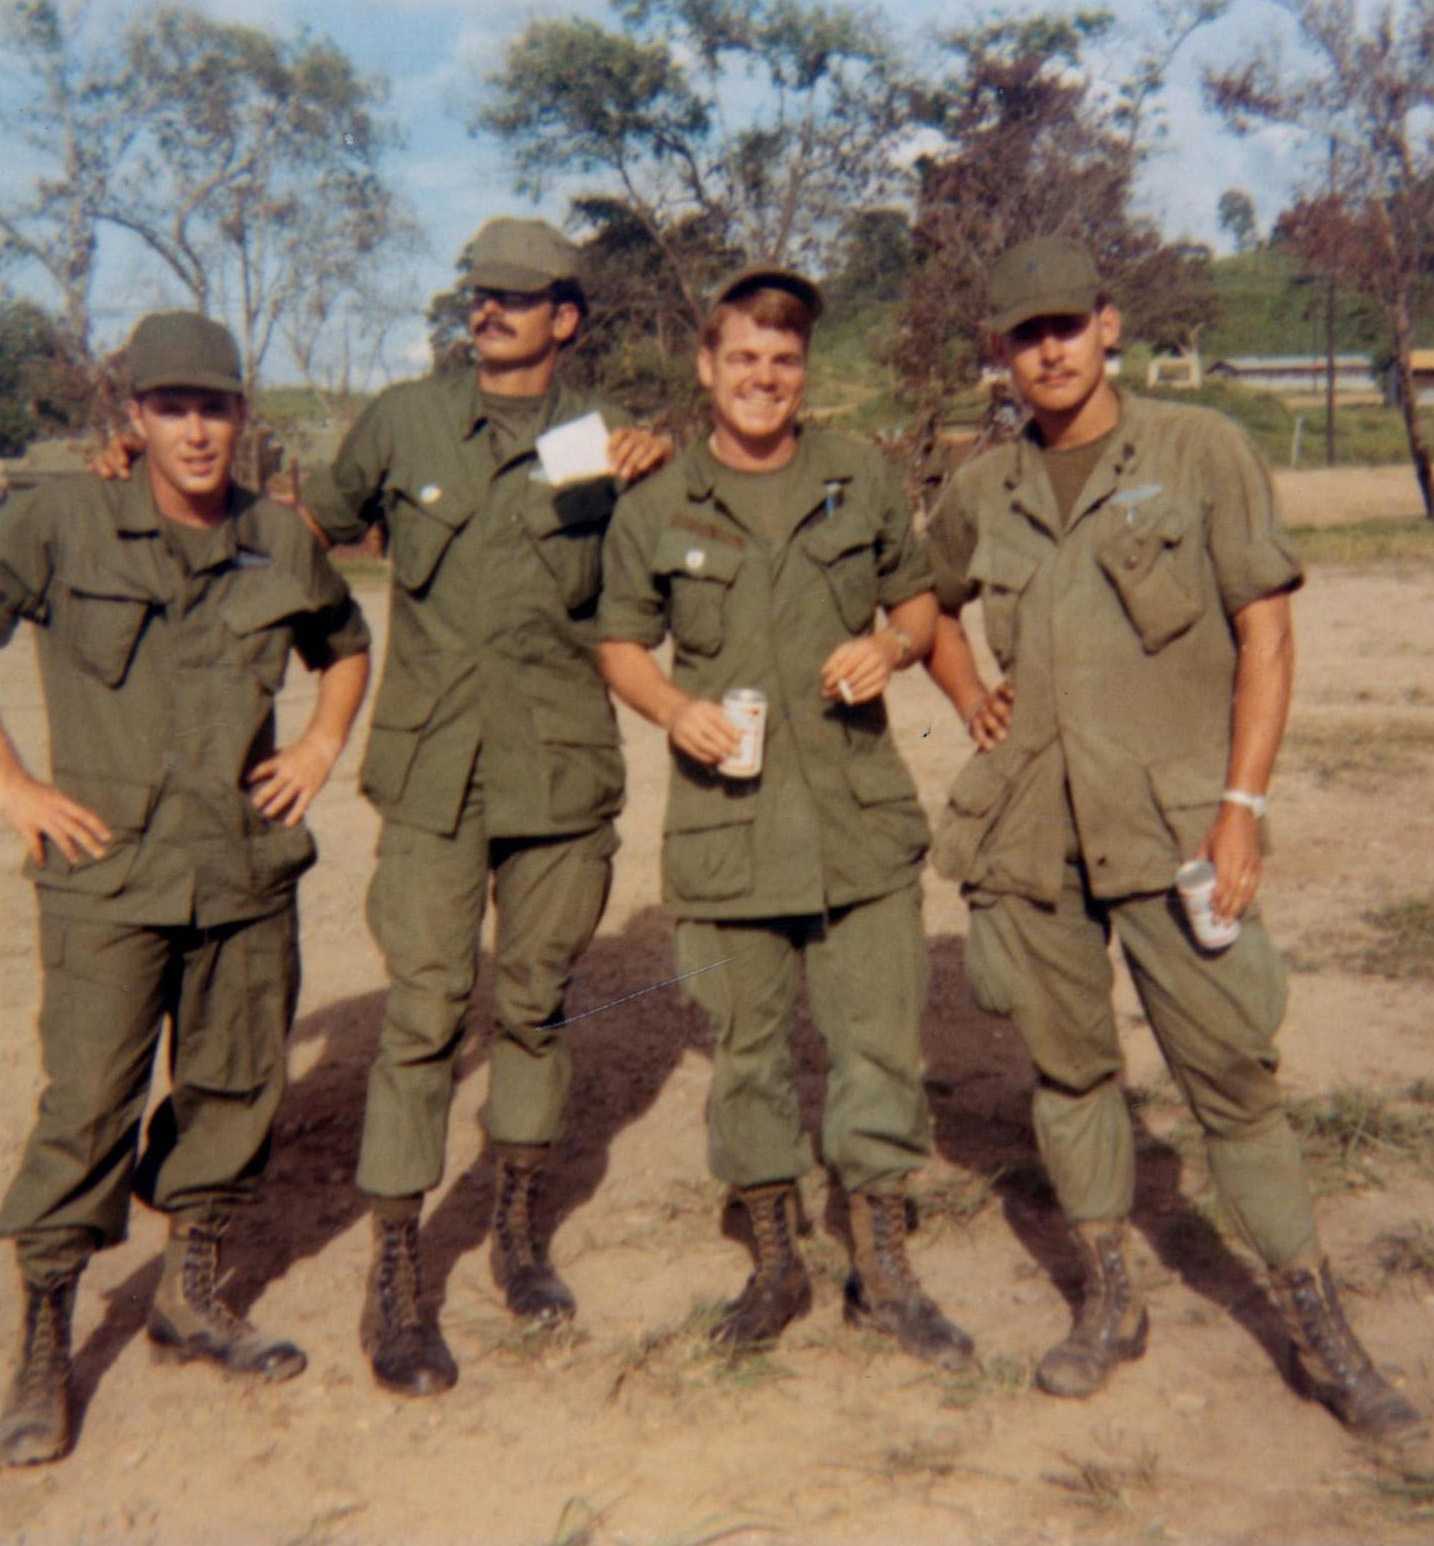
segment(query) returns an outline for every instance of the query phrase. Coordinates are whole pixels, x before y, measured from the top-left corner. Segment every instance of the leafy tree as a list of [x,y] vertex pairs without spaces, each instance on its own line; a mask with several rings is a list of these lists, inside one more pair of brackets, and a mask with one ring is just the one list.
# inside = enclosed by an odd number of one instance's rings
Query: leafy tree
[[827,298],[837,305],[893,299],[903,293],[910,278],[914,261],[913,238],[910,219],[904,210],[890,207],[860,208],[845,219],[840,230],[835,264],[826,281]]
[[1301,128],[1329,160],[1298,216],[1283,223],[1286,235],[1319,264],[1379,304],[1390,334],[1407,439],[1428,516],[1434,520],[1434,485],[1429,448],[1420,424],[1411,367],[1414,299],[1420,279],[1434,268],[1434,147],[1428,137],[1428,115],[1434,107],[1434,0],[1367,6],[1351,0],[1275,0],[1295,24],[1308,66],[1290,66],[1269,42],[1237,68],[1207,74],[1207,95],[1237,131],[1248,133],[1271,123]]
[[703,314],[705,293],[729,255],[820,269],[849,211],[882,195],[894,176],[891,158],[897,103],[891,47],[873,14],[830,0],[615,0],[616,31],[583,19],[535,21],[511,47],[470,124],[471,133],[493,133],[509,148],[521,190],[537,195],[555,178],[591,179],[574,207],[608,222],[599,236],[643,234],[647,248],[666,268],[692,324]]
[[1156,108],[1168,65],[1187,36],[1224,9],[1219,0],[1167,0],[1157,11],[1160,39],[1136,59],[1116,92],[1098,85],[1086,50],[1112,36],[1113,18],[1105,11],[1026,15],[951,31],[940,40],[955,64],[947,79],[913,94],[914,116],[940,137],[941,148],[920,162],[915,237],[916,272],[895,357],[929,424],[934,422],[944,398],[971,375],[987,314],[985,275],[993,258],[1015,242],[1043,235],[1069,236],[1091,248],[1134,336],[1191,341],[1213,305],[1207,262],[1189,250],[1165,246],[1154,223],[1134,217],[1129,209],[1136,173],[1160,127]]
[[49,168],[22,197],[0,204],[0,257],[32,262],[45,271],[61,291],[64,327],[78,358],[90,358],[90,299],[102,227],[125,229],[146,246],[200,310],[221,312],[238,325],[252,391],[269,346],[280,329],[306,336],[316,355],[323,325],[339,313],[360,318],[377,267],[402,239],[411,248],[415,235],[380,176],[379,162],[394,133],[379,116],[383,83],[360,77],[340,49],[306,35],[284,40],[256,27],[219,24],[184,8],[141,14],[121,33],[92,24],[84,0],[0,0],[0,25],[9,48],[0,81],[0,118]]
[[76,427],[85,421],[82,372],[77,371],[67,330],[30,301],[0,298],[0,456],[21,456],[30,442],[45,435]]
[[61,295],[61,327],[76,358],[89,359],[91,325],[90,298],[97,256],[98,226],[105,216],[112,177],[145,124],[145,107],[139,87],[112,49],[95,48],[87,32],[86,6],[47,0],[0,0],[0,128],[48,169],[24,194],[0,204],[0,259],[37,264]]
[[1220,229],[1226,232],[1232,239],[1238,252],[1247,252],[1258,246],[1259,240],[1254,204],[1249,194],[1242,189],[1231,188],[1221,195],[1217,208],[1217,218]]
[[144,242],[186,289],[198,310],[221,310],[237,320],[251,392],[280,323],[316,338],[311,319],[328,320],[340,295],[360,293],[366,275],[400,234],[413,236],[377,170],[393,131],[376,115],[385,88],[358,75],[348,57],[332,43],[308,38],[282,39],[258,28],[214,22],[194,12],[171,8],[132,28],[125,39],[130,71],[153,103],[148,128],[113,182],[106,217]]

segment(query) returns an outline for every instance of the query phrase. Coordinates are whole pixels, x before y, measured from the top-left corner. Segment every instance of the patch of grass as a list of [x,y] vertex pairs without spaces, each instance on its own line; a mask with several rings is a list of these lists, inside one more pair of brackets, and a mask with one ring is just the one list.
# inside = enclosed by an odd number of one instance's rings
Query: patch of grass
[[642,1332],[628,1343],[617,1356],[615,1369],[604,1399],[610,1404],[615,1401],[629,1382],[640,1376],[656,1377],[658,1356],[671,1346],[679,1334],[679,1328],[658,1328]]
[[1376,1241],[1377,1261],[1386,1278],[1415,1277],[1434,1282],[1434,1227],[1424,1221],[1412,1221],[1407,1227],[1382,1233]]
[[791,1373],[767,1352],[738,1352],[713,1344],[710,1336],[723,1308],[719,1300],[698,1305],[679,1325],[649,1329],[627,1343],[618,1351],[605,1399],[610,1405],[631,1385],[641,1379],[648,1389],[676,1400],[701,1383],[750,1388],[789,1378]]
[[1421,516],[1397,519],[1381,519],[1324,527],[1294,526],[1287,530],[1300,556],[1307,564],[1361,566],[1434,562],[1434,523]]
[[1434,751],[1434,724],[1425,719],[1390,719],[1381,722],[1376,736],[1365,722],[1321,720],[1317,723],[1300,722],[1291,727],[1284,744],[1288,756],[1300,770],[1310,772],[1319,786],[1356,785],[1363,789],[1376,782],[1427,769],[1429,757]]
[[1331,1094],[1295,1101],[1288,1107],[1290,1120],[1300,1138],[1309,1175],[1317,1190],[1327,1192],[1383,1184],[1383,1170],[1391,1163],[1411,1166],[1424,1175],[1434,1173],[1434,1110],[1425,1102],[1401,1102],[1362,1086],[1344,1086]]
[[675,1534],[656,1537],[650,1546],[710,1546],[714,1543],[740,1533],[775,1533],[780,1529],[776,1523],[760,1519],[713,1515],[687,1528],[682,1528]]
[[915,1198],[920,1225],[938,1231],[953,1227],[967,1228],[991,1203],[999,1185],[1008,1172],[1008,1167],[999,1167],[988,1175],[946,1178],[923,1188]]
[[939,1403],[944,1408],[966,1408],[989,1396],[1013,1398],[1024,1395],[1032,1388],[1033,1366],[1031,1358],[1009,1353],[997,1353],[979,1360],[978,1368],[967,1374],[946,1375],[941,1377]]
[[883,1452],[877,1471],[893,1480],[914,1478],[939,1479],[954,1475],[959,1468],[954,1447],[915,1440],[908,1444],[890,1447]]
[[1372,1481],[1373,1490],[1383,1503],[1406,1515],[1423,1519],[1434,1519],[1434,1468],[1427,1462],[1392,1458],[1380,1461]]
[[1067,1468],[1063,1471],[1045,1473],[1043,1479],[1070,1494],[1083,1506],[1103,1512],[1129,1508],[1132,1493],[1154,1491],[1158,1484],[1160,1471],[1158,1452],[1151,1444],[1142,1444],[1134,1457],[1080,1458],[1065,1453],[1061,1457]]
[[555,1358],[566,1363],[572,1361],[570,1356],[591,1340],[590,1334],[571,1320],[547,1321],[521,1321],[505,1315],[502,1319],[486,1317],[477,1318],[470,1323],[484,1336],[489,1352],[504,1355],[518,1362],[531,1365],[552,1362]]
[[566,1500],[560,1513],[557,1525],[545,1546],[593,1546],[597,1539],[597,1532],[603,1517],[602,1511],[595,1508],[585,1499],[575,1496]]
[[1362,914],[1362,919],[1375,930],[1375,940],[1357,956],[1358,970],[1392,980],[1434,978],[1434,894],[1426,898],[1411,898]]
[[368,1505],[357,1503],[335,1506],[314,1516],[300,1533],[286,1539],[282,1546],[326,1546],[333,1538],[335,1529],[344,1519],[363,1510]]

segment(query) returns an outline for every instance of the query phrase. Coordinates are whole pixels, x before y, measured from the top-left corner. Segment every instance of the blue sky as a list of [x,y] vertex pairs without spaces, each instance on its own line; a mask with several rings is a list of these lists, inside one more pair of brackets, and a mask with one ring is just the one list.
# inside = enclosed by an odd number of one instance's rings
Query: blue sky
[[[533,211],[512,192],[512,176],[497,147],[471,138],[464,130],[477,82],[501,64],[506,45],[535,18],[579,13],[606,18],[603,0],[519,0],[512,4],[451,0],[188,0],[211,16],[292,32],[302,25],[339,43],[364,73],[385,74],[390,84],[389,111],[402,127],[406,146],[389,163],[390,179],[408,198],[428,238],[427,251],[415,253],[404,274],[412,293],[412,320],[395,330],[385,364],[392,375],[423,368],[422,315],[431,294],[449,285],[458,248],[492,213]],[[1240,58],[1253,40],[1278,29],[1282,14],[1270,0],[1236,0],[1225,17],[1196,35],[1177,62],[1165,100],[1168,134],[1144,172],[1140,201],[1170,235],[1220,243],[1215,212],[1220,193],[1235,185],[1252,193],[1262,228],[1279,212],[1303,172],[1301,147],[1286,137],[1237,140],[1210,118],[1200,101],[1200,69]],[[102,251],[102,278],[96,294],[97,342],[106,347],[120,343],[136,315],[157,305],[179,301],[152,263],[111,236]],[[930,0],[880,0],[899,38],[915,50],[939,28],[1022,7],[960,5]],[[141,8],[127,0],[90,0],[90,24],[118,30]],[[21,269],[9,275],[10,288],[52,303],[41,275]],[[1110,8],[1137,28],[1144,8],[1135,0],[1110,0]],[[0,171],[0,188],[34,173],[13,158]],[[550,196],[538,212],[560,221],[566,204],[562,195]],[[270,374],[283,376],[283,361],[274,360]]]

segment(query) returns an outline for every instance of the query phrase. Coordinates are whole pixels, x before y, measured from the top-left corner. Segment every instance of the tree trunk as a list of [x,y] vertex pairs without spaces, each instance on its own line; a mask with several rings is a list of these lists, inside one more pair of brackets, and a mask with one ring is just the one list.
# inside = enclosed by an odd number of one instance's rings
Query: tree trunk
[[1431,472],[1430,452],[1419,421],[1417,397],[1411,362],[1411,333],[1407,295],[1401,286],[1390,309],[1390,317],[1396,352],[1396,367],[1400,399],[1409,447],[1424,506],[1426,519],[1434,520],[1434,476]]

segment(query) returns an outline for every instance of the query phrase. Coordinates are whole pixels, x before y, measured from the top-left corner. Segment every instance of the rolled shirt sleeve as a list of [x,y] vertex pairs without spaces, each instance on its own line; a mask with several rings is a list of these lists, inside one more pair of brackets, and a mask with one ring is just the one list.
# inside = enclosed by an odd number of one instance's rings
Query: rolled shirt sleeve
[[647,485],[619,499],[603,545],[603,585],[598,614],[598,629],[601,640],[638,642],[652,649],[661,644],[667,633],[667,596],[652,571],[647,555],[652,546],[654,531],[650,511],[652,488]]
[[0,648],[8,643],[20,619],[43,622],[53,565],[49,536],[50,526],[47,502],[43,491],[33,491],[7,501],[0,511]]
[[1224,611],[1231,616],[1263,597],[1298,588],[1304,580],[1303,566],[1282,530],[1279,501],[1263,459],[1245,433],[1227,420],[1211,415],[1213,431],[1203,442],[1204,460],[1200,481],[1205,497],[1209,547]]
[[924,545],[916,533],[911,518],[909,503],[897,471],[886,464],[881,470],[879,486],[880,526],[877,544],[877,600],[888,609],[932,589],[934,576]]
[[382,396],[367,407],[345,437],[330,467],[315,472],[302,483],[301,502],[330,541],[337,544],[360,543],[368,530],[383,514],[382,497],[391,456],[391,434],[389,404]]

